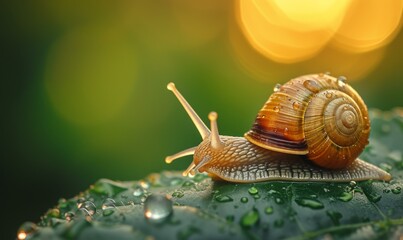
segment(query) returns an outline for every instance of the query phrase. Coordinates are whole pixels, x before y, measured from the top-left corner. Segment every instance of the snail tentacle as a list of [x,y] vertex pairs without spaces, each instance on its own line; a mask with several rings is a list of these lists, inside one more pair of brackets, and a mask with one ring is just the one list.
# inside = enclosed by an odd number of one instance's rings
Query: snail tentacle
[[176,88],[174,83],[170,82],[167,86],[168,90],[172,91],[188,114],[191,119],[198,130],[202,138],[203,139],[207,138],[210,134],[210,131],[198,115],[191,106]]

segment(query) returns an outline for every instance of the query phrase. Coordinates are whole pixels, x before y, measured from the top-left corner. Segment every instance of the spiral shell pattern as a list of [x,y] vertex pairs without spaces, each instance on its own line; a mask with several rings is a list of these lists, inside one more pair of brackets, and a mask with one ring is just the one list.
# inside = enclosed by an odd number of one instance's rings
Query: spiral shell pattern
[[249,141],[263,148],[285,153],[305,155],[318,166],[331,169],[341,169],[351,164],[361,153],[368,143],[370,124],[366,105],[356,91],[342,80],[326,74],[315,74],[298,77],[277,88],[260,111],[251,129],[244,135]]

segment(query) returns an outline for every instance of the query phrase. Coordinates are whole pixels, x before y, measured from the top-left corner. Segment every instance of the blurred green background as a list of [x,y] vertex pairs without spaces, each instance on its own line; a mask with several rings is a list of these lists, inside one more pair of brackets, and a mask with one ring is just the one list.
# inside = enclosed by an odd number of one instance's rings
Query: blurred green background
[[303,6],[295,6],[287,1],[217,1],[213,0],[197,1],[178,0],[154,1],[86,1],[81,3],[39,0],[22,2],[9,1],[0,5],[1,51],[0,65],[2,116],[2,156],[1,160],[2,194],[2,205],[6,212],[2,220],[2,239],[14,238],[19,225],[25,221],[38,221],[40,216],[60,198],[70,198],[100,178],[119,180],[134,180],[162,170],[184,170],[190,162],[190,156],[167,166],[164,162],[165,156],[199,144],[200,138],[197,131],[180,105],[171,93],[166,90],[166,84],[173,80],[204,121],[211,110],[219,112],[219,132],[229,135],[242,135],[251,125],[258,111],[272,91],[274,85],[304,74],[330,71],[335,76],[344,75],[371,108],[389,109],[403,105],[403,34],[401,30],[402,1],[398,0],[383,3],[375,1],[328,1],[327,6],[305,1]]

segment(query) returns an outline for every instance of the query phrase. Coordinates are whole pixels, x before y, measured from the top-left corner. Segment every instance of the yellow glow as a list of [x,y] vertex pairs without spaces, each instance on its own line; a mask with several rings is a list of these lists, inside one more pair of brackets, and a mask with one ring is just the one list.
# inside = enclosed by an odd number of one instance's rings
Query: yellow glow
[[383,1],[375,0],[355,0],[347,12],[343,23],[339,29],[335,38],[335,45],[345,50],[353,52],[360,52],[369,51],[383,46],[391,41],[400,28],[400,24],[403,6],[403,0],[397,0]]
[[293,28],[297,30],[301,30],[305,31],[307,30],[324,29],[329,28],[333,31],[337,29],[343,18],[346,7],[348,7],[350,3],[350,0],[328,0],[324,1],[312,0],[301,0],[297,1],[293,0],[273,0],[273,2],[278,8],[286,17],[283,21],[287,21],[287,25],[285,27]]
[[[346,7],[349,1],[332,1],[327,4],[319,4],[315,5],[313,1],[302,1],[311,7],[302,7],[298,5],[296,9],[293,4],[300,1],[275,1],[239,0],[237,8],[240,24],[247,39],[254,48],[267,57],[278,62],[291,63],[308,59],[318,53],[328,42],[332,37],[340,24]],[[330,8],[332,9],[332,13],[325,13]]]
[[27,235],[26,233],[22,231],[23,232],[19,232],[17,236],[17,237],[19,240],[23,240],[26,239]]
[[136,65],[132,48],[125,36],[117,27],[97,26],[91,26],[77,29],[62,37],[53,47],[50,51],[45,72],[45,86],[51,101],[58,112],[67,119],[77,124],[96,124],[105,122],[116,116],[121,110],[132,94],[135,79]]
[[324,1],[310,0],[238,0],[236,7],[236,15],[244,35],[251,46],[268,59],[282,63],[293,63],[307,60],[316,56],[330,43],[335,47],[347,52],[360,53],[374,50],[385,45],[391,41],[400,28],[403,5],[403,0],[380,1],[376,0],[328,0]]
[[383,58],[386,49],[383,48],[372,51],[359,54],[354,53],[350,52],[339,51],[339,49],[331,48],[327,48],[320,53],[314,58],[302,63],[302,69],[307,72],[323,72],[328,71],[335,75],[342,75],[346,76],[348,82],[362,80],[380,63]]

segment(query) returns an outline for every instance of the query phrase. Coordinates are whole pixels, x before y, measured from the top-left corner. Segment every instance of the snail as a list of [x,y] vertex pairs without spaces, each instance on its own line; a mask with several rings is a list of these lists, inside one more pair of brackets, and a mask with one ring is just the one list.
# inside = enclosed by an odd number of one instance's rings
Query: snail
[[389,181],[392,176],[383,170],[358,158],[369,142],[370,124],[366,105],[356,91],[345,82],[345,78],[336,78],[326,74],[312,74],[295,78],[282,85],[276,85],[272,94],[259,112],[251,129],[242,137],[238,137],[219,135],[217,123],[218,114],[214,112],[209,112],[210,130],[205,124],[177,89],[172,82],[167,85],[168,90],[172,91],[187,112],[203,139],[199,145],[165,158],[167,164],[183,156],[194,155],[192,163],[183,173],[184,176],[193,175],[197,172],[206,172],[215,179],[242,183],[275,180],[300,181],[346,182],[367,180],[371,179]]

